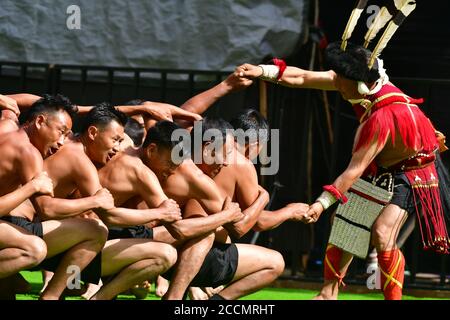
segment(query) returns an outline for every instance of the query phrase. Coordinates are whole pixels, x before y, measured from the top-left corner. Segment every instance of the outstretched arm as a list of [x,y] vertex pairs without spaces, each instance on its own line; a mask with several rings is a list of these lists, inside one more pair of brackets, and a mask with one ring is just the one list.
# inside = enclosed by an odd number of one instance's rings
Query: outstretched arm
[[246,78],[240,77],[237,72],[234,72],[227,77],[227,78],[217,85],[212,88],[205,91],[191,98],[184,103],[180,108],[198,114],[203,114],[207,109],[221,98],[225,96],[230,93],[244,89],[252,84],[254,82],[251,80]]
[[[297,67],[287,66],[281,78],[277,82],[276,78],[272,80],[264,79],[288,87],[327,90],[337,90],[335,84],[336,73],[332,70],[326,71],[311,71],[298,68]],[[259,66],[248,64],[244,64],[236,68],[236,72],[242,77],[251,79],[263,76],[263,69]]]
[[257,222],[253,228],[253,230],[258,232],[265,231],[273,229],[277,227],[282,223],[288,220],[295,220],[297,221],[302,219],[303,215],[308,211],[309,205],[302,203],[292,203],[282,208],[274,211],[263,210],[259,217]]
[[0,110],[9,110],[13,112],[17,117],[20,113],[17,101],[13,99],[9,96],[1,95],[0,93]]
[[[381,151],[386,143],[389,136],[389,134],[383,142],[379,143],[377,134],[373,139],[373,140],[353,153],[350,163],[344,172],[334,181],[333,186],[342,194],[348,191],[353,184],[359,179],[369,165]],[[306,213],[304,221],[308,223],[317,221],[320,215],[325,209],[320,202],[317,201],[311,205],[309,211]],[[355,141],[357,141],[359,133],[364,123],[358,128],[358,130]]]

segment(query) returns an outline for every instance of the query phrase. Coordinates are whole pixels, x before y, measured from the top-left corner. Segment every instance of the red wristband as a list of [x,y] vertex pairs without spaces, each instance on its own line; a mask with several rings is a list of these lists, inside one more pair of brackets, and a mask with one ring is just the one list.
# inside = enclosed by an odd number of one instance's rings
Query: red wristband
[[347,197],[338,190],[335,186],[331,185],[327,185],[323,187],[323,190],[331,193],[340,203],[344,204],[348,201]]
[[281,59],[275,58],[272,59],[273,64],[279,67],[279,72],[277,78],[277,80],[280,80],[287,66],[285,61]]

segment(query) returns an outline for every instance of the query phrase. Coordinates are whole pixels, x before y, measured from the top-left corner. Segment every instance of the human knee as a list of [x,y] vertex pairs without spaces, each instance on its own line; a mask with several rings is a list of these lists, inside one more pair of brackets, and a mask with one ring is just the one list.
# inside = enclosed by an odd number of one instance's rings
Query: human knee
[[284,270],[285,266],[284,258],[283,257],[279,252],[275,251],[274,251],[271,256],[269,261],[271,262],[271,265],[275,275],[278,276],[282,274]]
[[86,224],[87,224],[86,228],[82,228],[85,230],[86,234],[89,238],[89,239],[94,241],[103,247],[107,240],[108,236],[108,230],[106,226],[102,221],[95,219],[86,219]]
[[26,240],[26,242],[22,249],[23,249],[24,254],[29,262],[28,263],[27,268],[31,268],[36,266],[40,264],[46,257],[47,253],[47,247],[44,241],[37,237],[33,236]]
[[163,250],[161,250],[162,255],[161,256],[161,262],[163,266],[167,269],[168,269],[174,265],[176,263],[177,259],[177,251],[173,246],[169,245],[165,245]]
[[372,241],[375,247],[379,249],[385,250],[387,248],[392,237],[390,228],[384,224],[380,223],[375,223],[372,229]]

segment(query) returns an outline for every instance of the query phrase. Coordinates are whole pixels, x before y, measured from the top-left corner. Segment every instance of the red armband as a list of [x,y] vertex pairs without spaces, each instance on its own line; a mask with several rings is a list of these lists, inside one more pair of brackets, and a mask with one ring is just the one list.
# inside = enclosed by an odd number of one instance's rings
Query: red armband
[[335,186],[331,185],[327,185],[323,187],[323,190],[331,193],[340,203],[344,204],[348,201],[347,197],[338,190]]
[[281,59],[275,58],[272,59],[273,64],[279,67],[279,72],[277,78],[277,80],[280,80],[287,66],[285,61]]

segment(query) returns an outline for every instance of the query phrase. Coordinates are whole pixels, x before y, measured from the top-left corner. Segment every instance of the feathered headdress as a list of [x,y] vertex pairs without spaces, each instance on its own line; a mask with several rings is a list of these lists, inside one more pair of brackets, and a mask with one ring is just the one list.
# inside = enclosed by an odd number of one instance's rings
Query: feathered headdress
[[[359,0],[352,12],[342,36],[342,41],[339,43],[330,44],[326,52],[326,56],[329,67],[347,78],[366,83],[371,83],[377,81],[383,74],[382,64],[381,60],[377,59],[380,54],[406,17],[415,9],[416,4],[416,0],[393,0],[386,5],[380,10],[366,34],[364,46],[352,44],[348,42],[356,26],[358,21],[369,0]],[[370,43],[376,36],[383,27],[387,26],[374,49],[371,53],[367,48]],[[368,89],[362,88],[362,93],[368,94]]]

